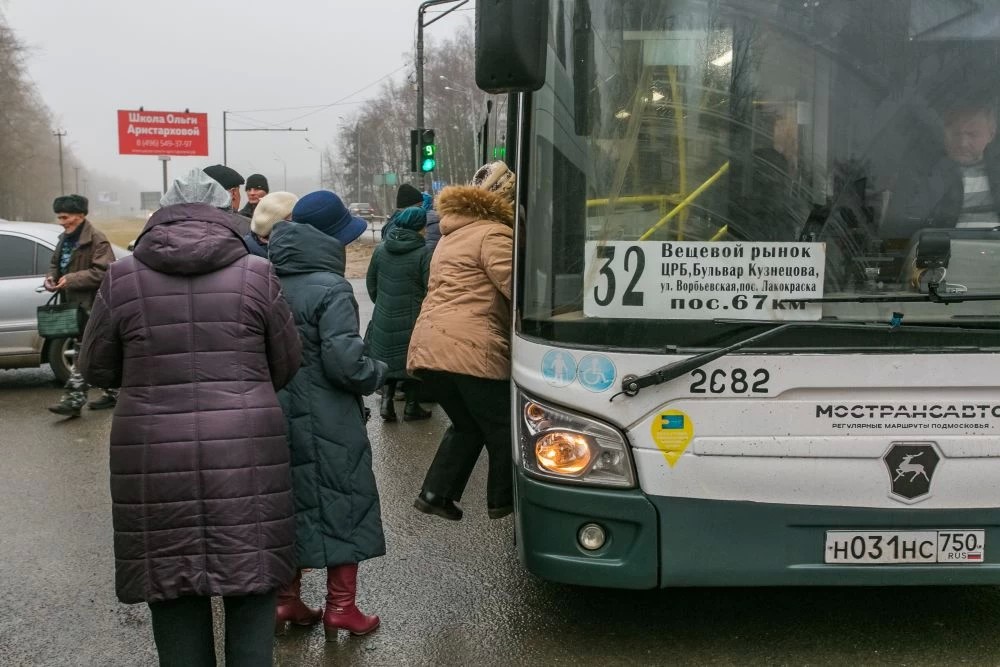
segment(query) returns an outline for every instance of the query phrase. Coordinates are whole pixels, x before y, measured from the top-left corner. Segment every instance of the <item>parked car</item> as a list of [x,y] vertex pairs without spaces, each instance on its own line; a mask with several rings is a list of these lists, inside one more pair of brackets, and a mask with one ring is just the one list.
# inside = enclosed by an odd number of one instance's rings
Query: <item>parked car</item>
[[[62,228],[55,224],[26,222],[10,222],[0,219],[0,369],[35,367],[48,363],[59,383],[64,383],[68,379],[77,344],[76,339],[60,339],[46,340],[37,335],[36,307],[43,304],[53,295],[41,289]],[[116,258],[127,256],[130,252],[112,245]]]
[[365,219],[370,221],[374,217],[378,215],[377,211],[370,203],[351,203],[349,206],[349,210],[351,214]]

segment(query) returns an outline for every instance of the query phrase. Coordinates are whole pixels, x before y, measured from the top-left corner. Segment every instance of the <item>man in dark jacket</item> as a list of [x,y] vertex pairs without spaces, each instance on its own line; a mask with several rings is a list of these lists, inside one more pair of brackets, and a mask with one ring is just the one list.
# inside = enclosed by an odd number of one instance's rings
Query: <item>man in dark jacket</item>
[[[298,567],[327,570],[327,603],[323,619],[328,641],[335,640],[339,628],[363,635],[379,627],[379,617],[364,614],[355,606],[358,563],[385,554],[385,543],[362,396],[372,393],[383,381],[386,365],[367,356],[359,330],[358,306],[350,283],[345,279],[345,246],[363,233],[368,223],[351,215],[338,196],[326,190],[302,196],[293,210],[293,222],[278,222],[269,239],[269,255],[287,296],[304,346],[302,368],[279,397],[288,422],[289,441],[293,462],[293,485],[296,511]],[[318,621],[318,610],[310,610],[300,601],[298,579],[282,592],[277,621],[305,625]]]
[[[64,303],[77,304],[89,312],[93,304],[96,293],[110,265],[115,259],[111,246],[106,236],[94,227],[86,217],[89,211],[89,202],[84,196],[74,194],[56,198],[52,207],[64,232],[60,237],[51,257],[49,270],[45,279],[45,289],[51,292],[58,292]],[[88,386],[74,364],[61,401],[49,407],[50,412],[71,418],[80,416],[82,407],[87,401]],[[100,398],[89,403],[88,407],[95,410],[114,408],[118,393],[114,390],[105,389]]]
[[238,217],[237,221],[241,235],[245,236],[250,230],[250,219],[240,214],[241,195],[240,188],[245,182],[241,174],[228,166],[217,164],[204,168],[203,172],[221,185],[229,194],[231,199],[230,210]]
[[239,214],[252,219],[255,210],[260,200],[269,193],[269,188],[267,178],[260,174],[252,174],[246,179],[245,188],[248,202],[239,212]]
[[960,101],[954,103],[942,113],[944,133],[943,150],[931,159],[905,159],[906,169],[893,190],[888,213],[880,229],[880,237],[887,239],[909,239],[915,232],[925,228],[991,228],[1000,225],[1000,155],[993,145],[997,130],[996,109],[991,103],[982,101]]
[[92,383],[123,388],[111,429],[110,458],[117,596],[125,603],[149,603],[154,636],[162,665],[215,665],[211,596],[222,596],[225,607],[226,665],[271,665],[276,591],[292,581],[294,566],[294,525],[289,453],[284,419],[275,393],[295,375],[301,359],[301,343],[279,283],[268,261],[249,255],[228,208],[229,194],[197,169],[176,182],[163,200],[184,202],[163,207],[150,218],[138,240],[134,254],[112,266],[100,290],[81,349],[80,371]]

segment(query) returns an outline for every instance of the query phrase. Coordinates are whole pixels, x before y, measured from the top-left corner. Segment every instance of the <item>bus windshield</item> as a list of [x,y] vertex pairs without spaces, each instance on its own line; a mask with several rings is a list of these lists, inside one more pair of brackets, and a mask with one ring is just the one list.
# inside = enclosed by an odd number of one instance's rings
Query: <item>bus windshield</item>
[[[561,343],[652,349],[714,346],[752,325],[819,319],[861,323],[928,322],[943,326],[991,328],[1000,324],[1000,299],[946,304],[891,298],[932,293],[969,294],[1000,293],[1000,148],[995,145],[1000,67],[1000,6],[985,0],[552,0],[546,85],[526,98],[522,131],[532,159],[523,162],[526,215],[520,233],[518,324],[520,334]],[[786,348],[870,348],[963,344],[968,338],[940,334],[919,340],[819,329],[791,333],[767,345]],[[806,301],[838,296],[831,304]]]

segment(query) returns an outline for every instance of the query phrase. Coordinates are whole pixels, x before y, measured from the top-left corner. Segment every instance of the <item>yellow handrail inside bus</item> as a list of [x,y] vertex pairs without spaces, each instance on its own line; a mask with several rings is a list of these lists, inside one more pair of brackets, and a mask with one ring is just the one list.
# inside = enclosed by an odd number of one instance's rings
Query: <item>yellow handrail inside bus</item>
[[729,170],[730,164],[728,161],[721,166],[719,170],[697,188],[665,216],[639,238],[640,242],[646,240],[654,233],[684,210],[724,175]]
[[722,239],[728,232],[728,225],[725,225],[719,229],[709,240],[711,242],[716,242]]
[[610,205],[612,201],[616,204],[639,204],[652,203],[661,205],[664,203],[671,203],[675,205],[683,200],[683,195],[679,194],[672,194],[670,195],[643,195],[620,197],[613,200],[609,198],[595,199],[587,200],[586,206],[590,208]]
[[[671,104],[673,108],[677,135],[678,147],[679,189],[681,194],[686,196],[688,192],[686,158],[686,133],[680,89],[678,83],[677,66],[669,66],[668,73],[671,95]],[[683,208],[678,225],[678,240],[683,240],[687,215],[687,209]]]

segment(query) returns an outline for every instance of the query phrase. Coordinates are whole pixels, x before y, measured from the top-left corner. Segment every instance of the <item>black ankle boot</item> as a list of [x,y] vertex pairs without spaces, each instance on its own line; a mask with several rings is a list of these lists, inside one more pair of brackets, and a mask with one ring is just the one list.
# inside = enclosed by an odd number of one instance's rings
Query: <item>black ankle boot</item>
[[404,421],[411,421],[428,419],[432,416],[432,412],[430,410],[426,410],[414,399],[408,399],[405,404],[403,417]]
[[385,389],[380,401],[380,414],[383,420],[395,422],[397,420],[397,416],[393,400],[393,392]]

